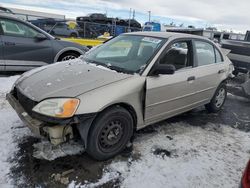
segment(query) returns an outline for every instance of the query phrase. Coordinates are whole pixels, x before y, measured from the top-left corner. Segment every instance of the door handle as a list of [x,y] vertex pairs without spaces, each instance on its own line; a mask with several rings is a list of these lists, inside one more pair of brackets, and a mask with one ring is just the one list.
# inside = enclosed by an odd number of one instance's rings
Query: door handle
[[225,72],[225,69],[222,69],[218,71],[218,74],[221,74]]
[[3,43],[7,46],[13,46],[17,44],[13,42],[12,42],[5,42]]
[[190,76],[192,77],[188,77],[187,80],[187,81],[191,81],[195,80],[195,76]]

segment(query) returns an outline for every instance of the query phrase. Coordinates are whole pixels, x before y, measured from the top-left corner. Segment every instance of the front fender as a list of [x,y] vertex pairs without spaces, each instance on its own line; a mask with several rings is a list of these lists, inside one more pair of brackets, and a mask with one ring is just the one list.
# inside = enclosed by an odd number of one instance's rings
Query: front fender
[[81,102],[76,112],[76,115],[84,114],[97,113],[102,111],[108,107],[113,105],[122,103],[131,106],[136,113],[137,121],[138,128],[144,124],[143,117],[143,112],[144,104],[143,106],[144,93],[145,77],[138,76],[134,76],[127,79],[117,82],[92,90],[81,95],[77,97]]

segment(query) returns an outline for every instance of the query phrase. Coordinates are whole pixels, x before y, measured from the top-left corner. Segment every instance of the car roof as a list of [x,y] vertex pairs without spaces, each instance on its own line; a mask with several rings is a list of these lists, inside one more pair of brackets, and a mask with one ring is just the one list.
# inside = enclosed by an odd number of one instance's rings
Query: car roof
[[135,35],[146,36],[153,37],[166,38],[166,39],[171,37],[172,38],[195,38],[199,39],[208,40],[207,38],[201,36],[188,34],[183,33],[167,32],[153,32],[149,31],[151,32],[136,32],[126,33],[123,35]]

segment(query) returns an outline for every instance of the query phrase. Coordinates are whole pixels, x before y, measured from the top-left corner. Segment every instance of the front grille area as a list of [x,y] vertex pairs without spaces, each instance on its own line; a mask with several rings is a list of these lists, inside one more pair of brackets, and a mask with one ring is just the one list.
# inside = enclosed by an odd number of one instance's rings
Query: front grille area
[[38,103],[34,101],[24,95],[15,87],[13,91],[13,95],[19,102],[26,112],[30,115],[32,115],[32,111],[33,107]]

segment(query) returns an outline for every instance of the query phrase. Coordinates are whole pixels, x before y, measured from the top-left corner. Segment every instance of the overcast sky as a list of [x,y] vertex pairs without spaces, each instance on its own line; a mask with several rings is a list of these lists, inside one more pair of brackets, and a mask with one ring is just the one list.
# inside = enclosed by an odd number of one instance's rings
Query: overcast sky
[[95,12],[108,13],[108,16],[126,18],[128,18],[129,12],[129,8],[136,9],[136,19],[142,23],[148,20],[147,11],[152,11],[152,20],[156,20],[168,24],[173,21],[178,25],[184,23],[185,26],[192,25],[198,27],[215,26],[221,29],[240,31],[244,32],[250,28],[250,0],[176,0],[0,0],[0,5],[7,6],[12,6],[42,11],[47,11],[66,15],[69,18],[74,18],[77,16],[81,16],[86,14]]

